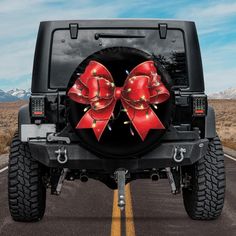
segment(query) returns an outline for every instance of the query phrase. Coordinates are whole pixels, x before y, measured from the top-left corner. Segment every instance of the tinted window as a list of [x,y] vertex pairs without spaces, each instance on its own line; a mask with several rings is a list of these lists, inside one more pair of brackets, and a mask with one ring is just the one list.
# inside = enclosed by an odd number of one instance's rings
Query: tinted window
[[[98,29],[83,29],[78,31],[78,39],[71,39],[69,30],[56,30],[53,35],[53,39],[50,72],[50,88],[66,88],[73,73],[80,63],[86,58],[92,54],[102,49],[112,47],[131,47],[139,49],[154,55],[160,60],[169,72],[175,85],[187,85],[187,79],[185,55],[184,40],[182,31],[178,30],[168,30],[166,39],[160,39],[159,31],[155,29]],[[95,39],[95,34],[105,34],[128,35],[142,36],[146,37],[134,38],[103,38]]]

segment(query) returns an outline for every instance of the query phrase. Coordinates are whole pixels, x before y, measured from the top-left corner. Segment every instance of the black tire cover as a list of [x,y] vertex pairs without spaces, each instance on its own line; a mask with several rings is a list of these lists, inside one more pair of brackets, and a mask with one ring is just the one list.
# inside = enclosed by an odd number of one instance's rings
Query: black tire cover
[[[167,128],[164,130],[150,130],[145,140],[142,141],[135,129],[128,125],[124,125],[124,121],[129,120],[125,112],[120,112],[122,106],[119,100],[117,101],[114,113],[115,117],[120,111],[119,118],[111,123],[112,130],[110,131],[107,126],[98,142],[92,129],[74,129],[78,137],[81,145],[92,152],[101,157],[116,158],[136,158],[151,150],[159,144],[161,138],[166,131],[170,123],[172,115],[172,96],[164,103],[158,105],[158,110],[153,109],[163,124]],[[134,67],[143,62],[149,60],[154,60],[158,73],[161,77],[162,81],[168,90],[171,92],[171,80],[167,72],[154,56],[143,51],[132,48],[122,47],[114,47],[110,48],[104,49],[93,54],[84,60],[78,67],[72,76],[68,85],[68,89],[74,84],[75,80],[78,76],[75,75],[78,73],[83,73],[86,67],[91,60],[97,61],[103,64],[112,74],[116,86],[122,86],[127,77],[126,70],[131,71]],[[69,117],[69,121],[73,127],[75,127],[84,114],[85,105],[77,103],[68,98],[67,106]],[[130,127],[132,128],[134,135],[131,134]]]

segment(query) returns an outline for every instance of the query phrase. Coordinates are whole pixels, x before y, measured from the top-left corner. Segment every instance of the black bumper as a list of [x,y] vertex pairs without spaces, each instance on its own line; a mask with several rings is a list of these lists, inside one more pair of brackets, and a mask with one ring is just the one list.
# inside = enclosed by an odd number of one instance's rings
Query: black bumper
[[[119,168],[123,168],[127,169],[131,172],[148,169],[170,167],[180,165],[189,165],[194,163],[202,157],[206,152],[208,144],[208,139],[198,139],[200,140],[181,142],[167,142],[163,143],[158,147],[154,150],[148,153],[141,157],[134,159],[110,159],[100,158],[86,150],[77,144],[64,145],[54,144],[50,144],[46,142],[29,142],[29,146],[31,151],[32,157],[40,162],[46,166],[50,167],[78,169],[83,169],[99,171],[113,171]],[[57,156],[54,152],[61,146],[66,148],[68,156],[68,161],[64,164],[59,164],[57,161]],[[176,163],[173,159],[174,153],[176,147],[186,149],[186,153],[184,155],[184,160],[180,163]]]

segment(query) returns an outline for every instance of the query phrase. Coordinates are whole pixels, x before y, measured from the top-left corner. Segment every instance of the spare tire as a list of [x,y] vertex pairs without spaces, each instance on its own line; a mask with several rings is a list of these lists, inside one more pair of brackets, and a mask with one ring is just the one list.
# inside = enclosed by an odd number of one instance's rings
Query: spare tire
[[[69,121],[77,134],[81,145],[92,152],[101,157],[110,158],[135,158],[140,156],[156,147],[160,143],[160,139],[166,131],[170,123],[172,115],[172,101],[171,96],[168,100],[158,105],[158,109],[152,108],[166,129],[151,129],[145,139],[142,140],[135,129],[130,125],[124,125],[124,122],[128,120],[126,112],[122,112],[122,106],[119,100],[116,103],[114,112],[114,116],[119,117],[112,122],[109,127],[106,127],[99,141],[94,134],[93,129],[75,129],[78,123],[85,114],[84,109],[87,106],[76,102],[68,98],[68,115]],[[158,73],[161,77],[161,81],[171,93],[171,81],[167,72],[161,64],[151,55],[143,51],[132,48],[122,47],[114,47],[101,50],[91,55],[81,63],[73,74],[68,85],[68,92],[75,82],[78,77],[78,74],[82,74],[91,60],[96,61],[104,65],[109,71],[111,73],[116,87],[122,87],[127,77],[127,71],[130,71],[142,62],[153,60]]]

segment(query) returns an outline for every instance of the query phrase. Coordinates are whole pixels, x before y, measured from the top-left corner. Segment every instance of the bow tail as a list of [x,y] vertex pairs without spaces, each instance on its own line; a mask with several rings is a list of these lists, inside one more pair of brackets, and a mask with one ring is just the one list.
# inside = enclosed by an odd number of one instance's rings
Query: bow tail
[[138,110],[133,108],[124,102],[122,102],[123,105],[127,112],[127,114],[131,122],[138,133],[141,139],[144,141],[150,129],[165,129],[164,125],[162,123],[153,110],[150,108],[146,110]]
[[97,139],[99,141],[109,121],[115,107],[115,101],[113,101],[109,106],[103,109],[96,111],[92,109],[88,110],[81,119],[77,125],[76,128],[77,129],[92,128]]

